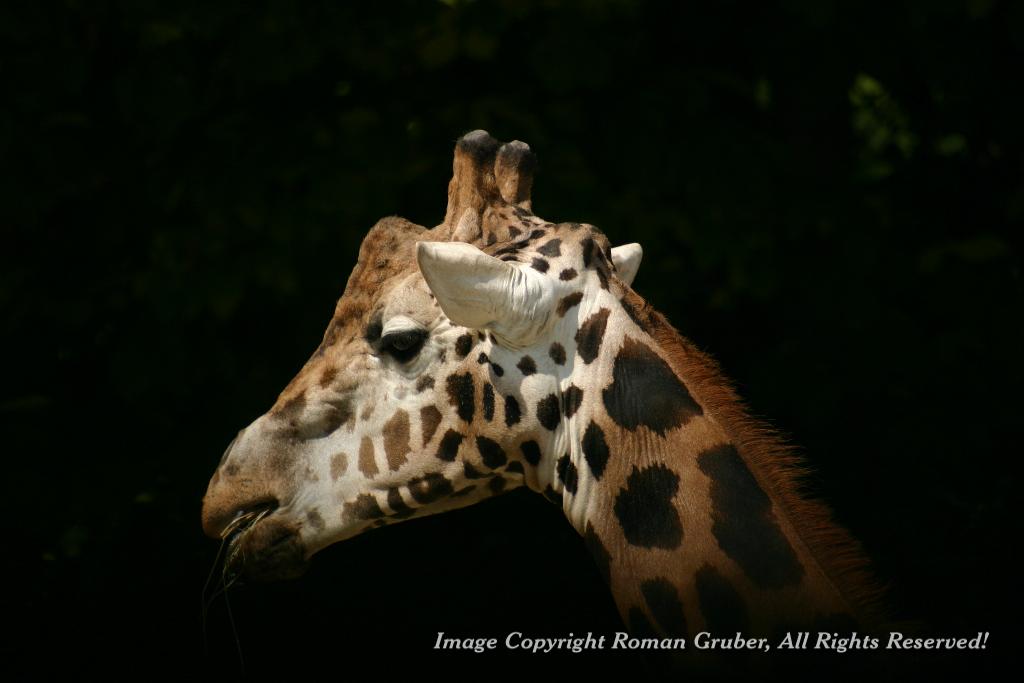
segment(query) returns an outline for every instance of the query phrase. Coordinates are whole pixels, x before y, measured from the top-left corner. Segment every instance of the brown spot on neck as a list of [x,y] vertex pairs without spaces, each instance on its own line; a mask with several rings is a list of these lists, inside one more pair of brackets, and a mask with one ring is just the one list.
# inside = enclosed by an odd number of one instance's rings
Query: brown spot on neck
[[582,292],[575,292],[564,297],[560,300],[557,306],[557,313],[560,317],[564,317],[567,312],[582,301],[583,297]]

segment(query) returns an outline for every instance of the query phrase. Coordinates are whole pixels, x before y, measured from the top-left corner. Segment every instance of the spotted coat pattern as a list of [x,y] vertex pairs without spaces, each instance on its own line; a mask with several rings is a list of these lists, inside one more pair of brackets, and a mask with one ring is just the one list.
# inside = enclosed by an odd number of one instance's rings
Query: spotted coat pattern
[[[479,130],[458,141],[445,221],[431,231],[399,218],[382,219],[364,239],[356,266],[318,349],[268,412],[243,431],[226,452],[204,499],[204,528],[218,537],[239,512],[269,508],[270,514],[232,538],[250,560],[245,570],[271,577],[290,575],[317,550],[380,525],[457,508],[525,484],[561,507],[590,550],[628,625],[651,633],[678,634],[701,630],[768,629],[806,617],[850,612],[851,606],[813,555],[764,472],[751,465],[726,415],[715,406],[708,380],[687,367],[701,367],[702,359],[619,276],[609,240],[591,224],[546,222],[531,212],[533,156],[523,143],[500,144]],[[459,326],[446,317],[415,263],[417,242],[469,242],[494,259],[541,274],[554,294],[545,334],[525,349],[504,345],[486,330]]]

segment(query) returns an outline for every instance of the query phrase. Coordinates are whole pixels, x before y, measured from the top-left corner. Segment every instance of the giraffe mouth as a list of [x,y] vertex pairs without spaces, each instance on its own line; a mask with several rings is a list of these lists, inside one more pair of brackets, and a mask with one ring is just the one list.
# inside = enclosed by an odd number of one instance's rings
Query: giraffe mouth
[[267,501],[237,512],[235,516],[220,533],[221,538],[231,547],[243,535],[250,530],[262,519],[273,512],[278,506],[277,501]]
[[284,520],[273,516],[278,507],[277,501],[269,501],[239,512],[220,534],[227,547],[224,572],[232,580],[247,578],[257,581],[268,581],[297,577],[304,573],[307,563],[297,529]]

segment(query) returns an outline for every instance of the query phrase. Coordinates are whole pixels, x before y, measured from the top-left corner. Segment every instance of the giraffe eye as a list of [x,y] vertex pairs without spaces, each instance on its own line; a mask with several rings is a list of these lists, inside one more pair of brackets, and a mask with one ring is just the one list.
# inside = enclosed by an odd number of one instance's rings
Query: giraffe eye
[[393,332],[386,335],[381,339],[380,347],[383,352],[387,353],[400,362],[407,362],[418,354],[428,336],[427,330],[417,329],[412,329]]

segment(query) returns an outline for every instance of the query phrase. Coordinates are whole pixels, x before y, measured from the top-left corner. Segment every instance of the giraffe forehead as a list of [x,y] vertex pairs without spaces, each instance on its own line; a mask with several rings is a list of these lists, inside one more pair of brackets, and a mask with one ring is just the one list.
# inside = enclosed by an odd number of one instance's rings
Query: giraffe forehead
[[[338,301],[324,337],[320,351],[343,340],[359,338],[365,334],[365,328],[372,314],[379,311],[392,293],[419,271],[413,254],[416,240],[423,239],[426,229],[403,219],[392,217],[383,219],[372,228],[362,242],[357,262],[350,275],[344,292]],[[407,295],[411,292],[415,288],[408,288]]]
[[364,337],[371,342],[383,336],[400,331],[420,328],[431,331],[443,317],[443,313],[419,273],[409,275],[395,284],[391,291],[378,302],[367,320]]

